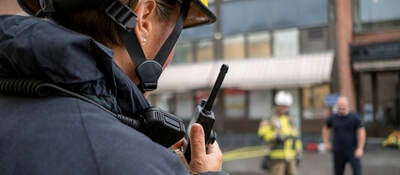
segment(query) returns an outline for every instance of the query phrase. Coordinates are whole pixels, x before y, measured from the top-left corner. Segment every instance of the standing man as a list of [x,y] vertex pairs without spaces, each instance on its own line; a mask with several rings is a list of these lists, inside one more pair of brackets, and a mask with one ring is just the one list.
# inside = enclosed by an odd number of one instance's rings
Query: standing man
[[[349,106],[349,102],[347,98],[342,96],[337,99],[337,114],[334,114],[327,120],[326,125],[323,126],[322,131],[322,136],[326,151],[332,150],[333,154],[334,162],[334,169],[335,175],[343,175],[346,163],[348,162],[351,164],[354,175],[361,175],[361,164],[360,159],[364,153],[364,149],[366,134],[364,126],[360,118],[356,113],[350,112]],[[331,134],[333,130],[333,146],[329,139]]]
[[298,137],[298,132],[295,125],[294,121],[292,117],[288,115],[288,108],[292,105],[293,101],[292,95],[288,92],[283,91],[279,91],[276,95],[274,99],[275,105],[275,115],[271,117],[268,121],[264,120],[260,123],[260,126],[258,131],[258,135],[264,139],[270,149],[269,156],[271,163],[270,171],[271,175],[295,175],[297,172],[296,162],[296,158],[298,158],[298,155],[302,149],[301,141]]

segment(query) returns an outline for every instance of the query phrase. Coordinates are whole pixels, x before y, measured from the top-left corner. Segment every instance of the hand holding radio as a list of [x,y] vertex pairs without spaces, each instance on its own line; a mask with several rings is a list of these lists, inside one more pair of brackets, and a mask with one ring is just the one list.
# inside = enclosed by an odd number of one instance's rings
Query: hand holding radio
[[183,159],[184,163],[188,163],[191,173],[199,173],[211,171],[221,171],[222,169],[223,156],[216,140],[216,135],[213,129],[215,118],[212,108],[223,80],[228,70],[228,65],[224,64],[221,67],[218,77],[207,100],[202,100],[196,108],[196,113],[189,124],[188,133],[186,140],[182,139],[185,134],[185,130],[183,120],[171,114],[157,108],[149,108],[141,115],[141,119],[137,128],[146,135],[150,137],[154,141],[166,147],[171,147],[172,149],[181,148],[187,145],[183,155],[178,155]]
[[204,139],[205,135],[205,134],[201,125],[197,123],[196,123],[192,125],[190,133],[191,153],[190,169],[193,174],[211,171],[220,171],[222,170],[222,166],[223,158],[222,153],[217,142],[211,143],[213,144],[208,144],[208,146],[206,150],[205,144],[206,144]]
[[[213,128],[214,122],[215,122],[215,118],[214,114],[212,110],[212,107],[217,96],[219,90],[222,84],[224,78],[228,70],[228,65],[224,64],[220,67],[220,71],[216,81],[209,96],[207,100],[202,100],[200,104],[198,105],[196,109],[196,113],[192,119],[190,123],[188,128],[189,136],[191,136],[191,128],[195,122],[201,125],[203,129],[204,135],[204,146],[207,151],[208,144],[213,144],[216,139],[216,135],[212,128]],[[192,152],[191,144],[191,140],[188,140],[188,145],[184,154],[187,161],[187,162],[191,163],[191,150]]]

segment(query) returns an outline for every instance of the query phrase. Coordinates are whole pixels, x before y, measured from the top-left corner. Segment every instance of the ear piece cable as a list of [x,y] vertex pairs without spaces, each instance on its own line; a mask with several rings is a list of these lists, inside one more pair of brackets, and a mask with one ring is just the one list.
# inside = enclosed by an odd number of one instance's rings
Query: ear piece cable
[[111,111],[89,98],[74,92],[68,90],[54,84],[49,83],[39,80],[17,79],[0,79],[0,94],[6,95],[23,96],[30,96],[43,97],[51,95],[55,90],[66,94],[70,96],[78,98],[84,101],[92,104],[98,107],[104,111],[108,113],[119,120],[123,123],[136,129],[140,127],[140,121],[125,116],[121,114],[117,114]]
[[68,90],[56,85],[39,80],[17,79],[0,79],[0,94],[12,96],[25,96],[44,97],[52,95],[56,91],[60,92],[69,96],[77,98],[94,105],[116,118],[121,122],[144,134],[157,143],[165,147],[169,147],[184,137],[186,133],[185,126],[183,120],[175,116],[156,107],[151,107],[139,112],[138,119],[131,118],[123,115],[114,113],[93,100],[85,96]]

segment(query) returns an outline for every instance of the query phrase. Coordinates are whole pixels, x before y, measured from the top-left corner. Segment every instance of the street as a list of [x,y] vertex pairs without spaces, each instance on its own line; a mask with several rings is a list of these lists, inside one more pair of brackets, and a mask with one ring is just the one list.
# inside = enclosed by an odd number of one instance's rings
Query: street
[[[362,169],[363,175],[400,175],[400,150],[379,147],[378,145],[373,147],[368,147],[362,160]],[[303,156],[303,158],[299,168],[299,175],[329,175],[333,174],[332,161],[332,157],[330,153],[321,153],[306,151]],[[258,175],[267,174],[259,168],[262,157],[258,156],[258,157],[247,158],[243,159],[229,160],[224,162],[224,170],[228,172],[232,175]],[[349,175],[352,174],[350,165],[347,163],[345,174]]]

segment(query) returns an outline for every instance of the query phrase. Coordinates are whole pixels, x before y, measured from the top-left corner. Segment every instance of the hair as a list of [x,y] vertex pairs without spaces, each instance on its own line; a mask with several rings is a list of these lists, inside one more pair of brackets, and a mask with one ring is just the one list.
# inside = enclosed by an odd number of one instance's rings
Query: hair
[[[52,15],[50,18],[61,25],[65,27],[80,33],[88,35],[107,46],[122,46],[123,44],[122,40],[117,31],[117,27],[119,27],[114,21],[105,14],[93,8],[94,9],[86,9],[65,13]],[[167,21],[172,13],[180,8],[177,0],[155,0],[157,5],[156,6],[156,12],[161,22],[162,21]],[[137,5],[140,0],[119,0],[133,9],[135,9]],[[27,4],[31,6],[38,6],[37,1],[31,2],[34,4]]]

